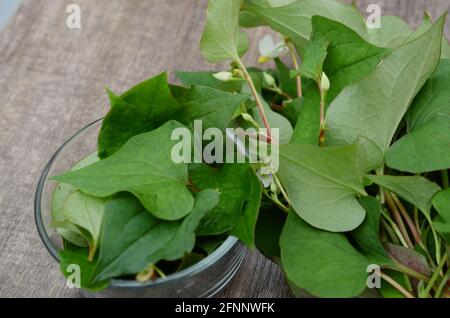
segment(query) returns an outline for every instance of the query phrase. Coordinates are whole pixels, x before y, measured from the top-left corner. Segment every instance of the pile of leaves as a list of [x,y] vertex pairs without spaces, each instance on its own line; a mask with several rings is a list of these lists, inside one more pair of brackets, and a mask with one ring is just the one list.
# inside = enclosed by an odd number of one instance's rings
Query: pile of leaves
[[[450,161],[450,47],[443,34],[445,15],[434,22],[426,14],[421,28],[414,31],[398,17],[383,16],[380,28],[370,28],[355,7],[329,0],[209,0],[207,21],[201,41],[201,51],[209,62],[231,61],[230,69],[219,72],[177,72],[182,86],[170,85],[164,73],[141,83],[119,96],[110,91],[111,110],[103,121],[97,153],[88,157],[68,172],[55,178],[59,183],[54,193],[52,211],[55,226],[65,241],[65,249],[59,253],[64,274],[68,264],[79,264],[82,269],[82,287],[98,291],[108,286],[110,279],[120,277],[146,281],[184,268],[207,256],[229,235],[236,236],[250,248],[256,246],[268,257],[281,266],[294,294],[327,297],[352,297],[368,294],[386,297],[450,297],[450,194],[448,174]],[[271,162],[262,160],[259,164],[204,162],[175,164],[170,157],[175,144],[170,135],[178,127],[194,128],[193,120],[200,120],[204,128],[251,127],[266,128],[266,135],[254,137],[279,146],[279,169],[274,169]],[[260,63],[271,62],[275,69],[246,67],[241,58],[249,46],[247,35],[240,29],[266,25],[281,34],[282,41],[276,45],[269,36],[260,41]],[[278,139],[270,132],[279,129]]]

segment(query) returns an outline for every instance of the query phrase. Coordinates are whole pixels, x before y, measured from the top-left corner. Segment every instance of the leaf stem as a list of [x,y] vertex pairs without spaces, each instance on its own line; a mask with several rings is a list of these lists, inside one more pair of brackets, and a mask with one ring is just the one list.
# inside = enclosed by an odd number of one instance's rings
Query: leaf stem
[[267,129],[267,138],[269,142],[272,142],[272,137],[271,130],[261,99],[258,93],[251,77],[241,60],[237,60],[236,62],[238,63],[239,67],[243,73],[244,78],[248,83],[256,104],[258,108],[260,116],[266,129]]
[[265,87],[264,89],[271,91],[278,94],[279,95],[286,97],[289,100],[287,101],[292,101],[292,97],[290,95],[283,91],[278,87]]
[[281,203],[278,199],[271,196],[267,193],[266,189],[263,190],[263,191],[266,197],[270,200],[279,208],[284,212],[287,213],[289,212],[289,208],[288,208]]
[[430,292],[437,280],[443,268],[446,263],[447,259],[447,253],[445,253],[442,258],[439,262],[438,266],[435,270],[431,278],[423,292],[423,293],[421,296],[424,298],[428,298]]
[[382,266],[384,268],[394,270],[404,274],[410,277],[426,282],[428,282],[430,279],[426,276],[422,274],[417,272],[410,268],[398,262],[392,255],[388,253],[388,254],[395,263],[395,264],[391,265],[387,264]]
[[160,277],[164,279],[165,277],[166,279],[166,276],[164,272],[155,265],[153,267],[155,271]]
[[417,229],[415,225],[408,212],[395,193],[391,193],[392,197],[393,200],[396,205],[402,216],[405,220],[413,236],[416,243],[419,243],[421,240],[420,234]]
[[434,296],[436,298],[440,298],[444,289],[448,283],[450,278],[450,268],[449,268],[444,276],[444,277],[439,284]]
[[381,219],[381,222],[385,231],[391,240],[394,244],[400,245],[400,243],[398,239],[391,226],[383,219]]
[[419,213],[418,209],[415,205],[413,209],[414,216],[414,220],[415,226],[418,232],[420,233],[421,229],[420,231]]
[[385,218],[389,224],[392,228],[394,232],[397,236],[400,241],[401,245],[402,245],[407,248],[408,248],[408,245],[405,240],[402,234],[396,224],[390,217],[389,215],[382,210],[382,214]]
[[395,204],[393,199],[389,192],[385,191],[385,197],[387,206],[388,206],[392,216],[400,231],[407,244],[407,247],[412,248],[413,248],[413,245],[410,239],[407,231],[402,219],[399,211],[396,205]]
[[441,249],[440,240],[438,235],[433,226],[432,221],[430,216],[424,213],[425,216],[430,226],[430,228],[432,232],[433,238],[435,245],[435,258],[438,263],[441,258]]
[[278,174],[273,174],[274,179],[276,183],[280,190],[280,191],[288,204],[291,205],[289,198],[286,192],[277,175]]
[[[286,38],[285,41],[286,45],[288,48],[291,59],[295,70],[299,70],[299,64],[296,56],[295,49],[292,43],[289,39]],[[298,97],[302,97],[303,96],[302,91],[302,85],[301,76],[297,74],[296,79],[297,91],[297,95]]]
[[320,81],[318,84],[320,92],[320,126],[319,141],[319,145],[322,147],[324,145],[325,139],[325,108],[326,92],[321,87]]
[[407,298],[416,298],[402,286],[393,279],[384,273],[381,273],[381,278],[382,278],[397,290],[401,293]]
[[95,244],[89,244],[88,261],[91,262],[94,260],[95,254],[97,248]]

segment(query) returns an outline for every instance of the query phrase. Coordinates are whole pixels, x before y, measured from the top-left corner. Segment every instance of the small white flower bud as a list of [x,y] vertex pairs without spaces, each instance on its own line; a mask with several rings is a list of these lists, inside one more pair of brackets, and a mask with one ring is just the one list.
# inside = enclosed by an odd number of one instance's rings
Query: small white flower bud
[[263,76],[265,81],[268,85],[273,87],[274,86],[276,85],[275,79],[269,74],[265,72],[263,72]]
[[220,72],[213,74],[213,75],[216,79],[220,81],[227,82],[233,79],[233,74],[231,72],[223,71],[224,72]]
[[322,72],[321,81],[320,85],[322,90],[324,91],[328,91],[330,88],[330,82],[327,76],[324,72]]

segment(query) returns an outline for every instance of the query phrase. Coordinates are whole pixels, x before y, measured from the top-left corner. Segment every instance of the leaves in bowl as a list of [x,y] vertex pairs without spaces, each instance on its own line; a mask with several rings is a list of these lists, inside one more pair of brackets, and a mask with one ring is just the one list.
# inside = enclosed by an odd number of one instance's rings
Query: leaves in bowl
[[134,194],[148,211],[157,217],[166,220],[176,220],[182,218],[192,210],[194,202],[193,196],[186,187],[188,183],[188,175],[187,164],[175,164],[171,157],[171,151],[176,142],[171,140],[171,135],[174,129],[184,127],[175,121],[169,121],[161,127],[153,131],[133,137],[118,151],[114,155],[79,170],[73,171],[53,178],[62,183],[67,183],[76,187],[86,194],[99,197],[107,197],[119,192],[126,191]]
[[176,119],[181,107],[172,96],[168,85],[166,73],[162,73],[137,85],[119,97],[109,90],[108,93],[111,105],[111,110],[103,120],[98,142],[99,146],[99,158],[105,158],[116,152],[133,136],[153,130],[164,124],[167,120]]

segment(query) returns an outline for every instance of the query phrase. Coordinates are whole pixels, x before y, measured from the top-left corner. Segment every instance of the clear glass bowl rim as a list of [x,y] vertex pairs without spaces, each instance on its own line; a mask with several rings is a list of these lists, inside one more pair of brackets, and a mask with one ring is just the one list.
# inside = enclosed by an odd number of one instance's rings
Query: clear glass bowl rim
[[[166,278],[161,278],[145,283],[141,283],[132,280],[118,279],[112,279],[109,286],[115,288],[146,288],[160,286],[177,282],[201,272],[214,264],[227,254],[235,245],[239,243],[238,239],[230,235],[214,252],[196,264],[181,271],[167,276]],[[59,147],[46,165],[40,177],[35,195],[34,208],[34,215],[38,233],[45,247],[52,257],[59,263],[58,251],[53,244],[51,239],[47,234],[42,217],[41,204],[43,190],[50,170],[53,164],[57,159],[62,150],[74,140],[78,138],[84,131],[99,123],[104,118],[99,118],[81,129]]]

